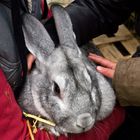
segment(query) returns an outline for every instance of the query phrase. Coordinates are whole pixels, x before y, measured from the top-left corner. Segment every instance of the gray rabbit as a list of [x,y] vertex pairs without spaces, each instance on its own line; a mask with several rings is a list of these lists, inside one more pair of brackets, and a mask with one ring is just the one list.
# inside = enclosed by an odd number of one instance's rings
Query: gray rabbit
[[29,14],[25,14],[23,17],[23,30],[25,38],[26,45],[28,49],[32,54],[36,56],[36,66],[28,76],[26,82],[18,100],[21,107],[25,112],[31,113],[37,115],[39,114],[44,117],[55,122],[56,126],[52,127],[45,125],[41,124],[40,126],[48,129],[55,134],[76,133],[80,133],[88,130],[94,126],[95,122],[102,119],[106,117],[111,113],[115,103],[115,97],[114,92],[111,86],[107,80],[99,73],[96,70],[95,64],[88,59],[82,52],[77,45],[73,31],[71,21],[67,13],[64,8],[56,4],[51,7],[55,22],[56,28],[58,33],[60,44],[56,49],[55,46],[49,35],[42,24],[34,17]]

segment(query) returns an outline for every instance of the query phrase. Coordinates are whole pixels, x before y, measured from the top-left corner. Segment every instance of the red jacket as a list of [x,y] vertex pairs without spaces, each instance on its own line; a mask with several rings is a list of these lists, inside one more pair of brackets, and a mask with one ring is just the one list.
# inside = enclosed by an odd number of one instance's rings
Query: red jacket
[[[15,99],[12,91],[11,88],[6,80],[6,79],[2,71],[0,69],[0,140],[29,140],[31,139],[29,133],[29,132],[26,121],[23,117],[22,114],[22,112]],[[114,111],[113,112],[109,117],[104,120],[97,123],[90,131],[80,134],[71,134],[67,137],[63,136],[58,137],[58,140],[107,140],[112,132],[120,126],[120,125],[123,121],[125,117],[125,111],[120,107],[115,107]],[[35,137],[35,140],[55,140],[55,136],[54,136],[43,131],[38,130],[34,137]]]

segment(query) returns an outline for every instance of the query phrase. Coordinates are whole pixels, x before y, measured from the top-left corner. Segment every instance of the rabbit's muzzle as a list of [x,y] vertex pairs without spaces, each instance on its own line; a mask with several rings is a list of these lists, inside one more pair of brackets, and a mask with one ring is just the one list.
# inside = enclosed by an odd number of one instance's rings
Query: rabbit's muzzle
[[[83,113],[81,114],[80,114],[74,117],[75,116],[71,117],[73,116],[67,118],[67,116],[65,119],[61,120],[61,121],[57,126],[57,131],[60,133],[80,133],[85,132],[91,129],[93,126],[95,122],[95,118],[91,115],[93,114],[87,113]],[[64,130],[63,132],[60,130]],[[64,129],[61,129],[62,128]]]
[[77,118],[77,120],[76,125],[81,128],[85,130],[85,131],[89,129],[91,126],[92,128],[92,126],[94,123],[95,122],[91,115],[88,113],[82,113],[84,114],[80,114]]

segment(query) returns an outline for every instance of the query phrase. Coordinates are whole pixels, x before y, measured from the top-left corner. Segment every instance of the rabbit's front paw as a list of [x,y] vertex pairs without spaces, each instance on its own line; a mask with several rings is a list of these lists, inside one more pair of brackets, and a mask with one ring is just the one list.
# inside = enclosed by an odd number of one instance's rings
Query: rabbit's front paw
[[43,129],[49,132],[50,133],[54,134],[56,136],[60,136],[60,134],[65,134],[63,135],[67,136],[66,130],[64,128],[55,126],[55,127],[48,125],[45,124],[40,122],[38,125],[38,128],[42,130]]
[[53,127],[54,126],[47,125],[41,122],[38,123],[38,127],[40,130],[44,130],[43,129],[49,132],[50,132]]
[[56,127],[51,127],[49,130],[51,133],[57,136],[61,136],[59,135],[62,134],[66,136],[67,136],[66,130],[64,128],[55,126]]

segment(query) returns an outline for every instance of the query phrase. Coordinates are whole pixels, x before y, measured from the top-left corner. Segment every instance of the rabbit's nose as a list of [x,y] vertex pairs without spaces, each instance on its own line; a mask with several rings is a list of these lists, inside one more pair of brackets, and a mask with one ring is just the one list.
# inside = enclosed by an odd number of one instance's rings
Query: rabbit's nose
[[77,123],[76,121],[77,126],[82,128],[86,128],[92,124],[94,123],[94,119],[92,117],[89,113],[83,113],[85,114],[80,114],[77,118]]

